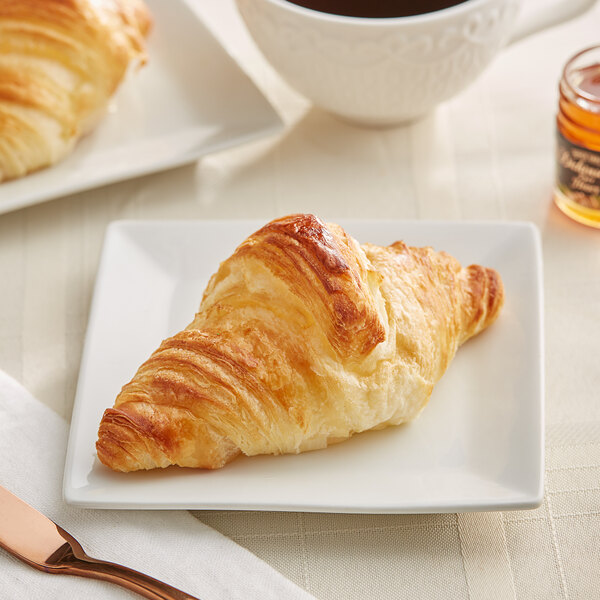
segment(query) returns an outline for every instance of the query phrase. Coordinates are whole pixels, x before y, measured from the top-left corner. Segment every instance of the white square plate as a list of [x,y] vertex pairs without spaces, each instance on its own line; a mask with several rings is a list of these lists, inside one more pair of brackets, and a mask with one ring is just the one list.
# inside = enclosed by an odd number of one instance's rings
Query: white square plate
[[205,154],[276,132],[282,128],[281,120],[251,81],[224,50],[184,0],[146,0],[155,20],[149,39],[149,60],[146,66],[130,74],[110,103],[109,109],[93,132],[81,139],[69,156],[55,165],[24,177],[0,184],[0,213],[113,182],[189,163]]
[[420,417],[413,424],[364,433],[328,449],[290,456],[242,457],[218,471],[205,471],[173,467],[149,472],[116,473],[101,465],[94,454],[97,429],[104,409],[112,405],[118,392],[161,341],[186,326],[193,318],[210,275],[245,237],[265,223],[255,221],[135,222],[113,222],[107,233],[90,317],[71,426],[64,481],[65,501],[81,506],[103,508],[249,509],[387,513],[498,510],[534,507],[541,503],[543,484],[543,365],[541,255],[538,232],[530,224],[366,221],[339,221],[357,240],[385,245],[402,238],[411,245],[428,245],[448,251],[465,264],[477,263],[497,269],[505,281],[506,305],[494,326],[462,346]]

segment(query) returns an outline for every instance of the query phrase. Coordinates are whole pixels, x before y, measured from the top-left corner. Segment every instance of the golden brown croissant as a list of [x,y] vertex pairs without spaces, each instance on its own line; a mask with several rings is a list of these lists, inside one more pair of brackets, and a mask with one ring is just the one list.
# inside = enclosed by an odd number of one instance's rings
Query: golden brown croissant
[[113,408],[106,410],[100,425],[97,449],[99,459],[114,470],[127,471],[175,465],[218,469],[238,455],[295,453],[327,446],[361,431],[409,421],[419,415],[460,344],[494,322],[503,304],[503,282],[494,270],[475,265],[464,268],[448,254],[427,248],[410,248],[400,241],[387,247],[360,245],[336,224],[325,224],[312,215],[294,215],[273,221],[245,240],[210,280],[195,320],[184,330],[163,342],[120,393]]
[[0,5],[0,181],[18,177],[56,162],[69,153],[77,139],[95,125],[133,60],[145,62],[145,36],[150,26],[150,16],[142,0],[1,0]]

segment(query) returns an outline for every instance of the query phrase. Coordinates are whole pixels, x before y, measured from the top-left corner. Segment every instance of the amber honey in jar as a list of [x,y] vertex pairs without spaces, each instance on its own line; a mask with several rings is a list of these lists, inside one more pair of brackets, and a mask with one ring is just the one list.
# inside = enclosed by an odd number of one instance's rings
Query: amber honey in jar
[[557,122],[557,149],[556,181],[554,195],[555,202],[562,211],[576,221],[595,227],[600,228],[600,45],[579,52],[566,63],[559,86],[560,95]]

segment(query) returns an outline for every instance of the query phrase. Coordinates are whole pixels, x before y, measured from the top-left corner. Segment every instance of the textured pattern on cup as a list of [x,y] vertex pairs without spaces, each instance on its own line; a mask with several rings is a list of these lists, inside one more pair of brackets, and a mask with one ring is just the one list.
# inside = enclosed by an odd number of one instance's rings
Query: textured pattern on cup
[[519,0],[473,0],[450,9],[417,17],[372,20],[336,17],[296,7],[281,0],[236,0],[239,10],[252,36],[266,58],[289,84],[320,107],[348,119],[373,124],[387,124],[408,121],[428,113],[438,104],[454,96],[477,78],[508,39],[518,11]]

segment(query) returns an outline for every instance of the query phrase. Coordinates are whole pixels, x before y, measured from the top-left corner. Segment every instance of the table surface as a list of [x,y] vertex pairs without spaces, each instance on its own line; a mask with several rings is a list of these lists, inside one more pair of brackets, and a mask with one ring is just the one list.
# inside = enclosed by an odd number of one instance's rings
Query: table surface
[[600,553],[600,370],[598,366],[600,291],[600,232],[569,221],[551,203],[554,169],[554,123],[559,75],[566,59],[582,48],[599,42],[600,4],[584,16],[506,48],[473,86],[426,118],[403,128],[371,129],[347,125],[316,108],[288,87],[263,59],[245,31],[231,0],[199,4],[199,11],[219,39],[269,99],[285,121],[283,134],[207,157],[196,164],[92,190],[0,216],[0,367],[25,385],[39,399],[66,418],[70,417],[95,276],[106,225],[119,218],[186,219],[270,218],[293,212],[315,212],[329,221],[347,217],[460,220],[523,220],[535,222],[542,234],[545,278],[546,391],[546,493],[543,505],[534,511],[456,515],[326,515],[295,513],[203,513],[198,517],[248,548],[320,599],[431,597],[472,598],[591,598],[600,595],[600,561],[585,559]]

